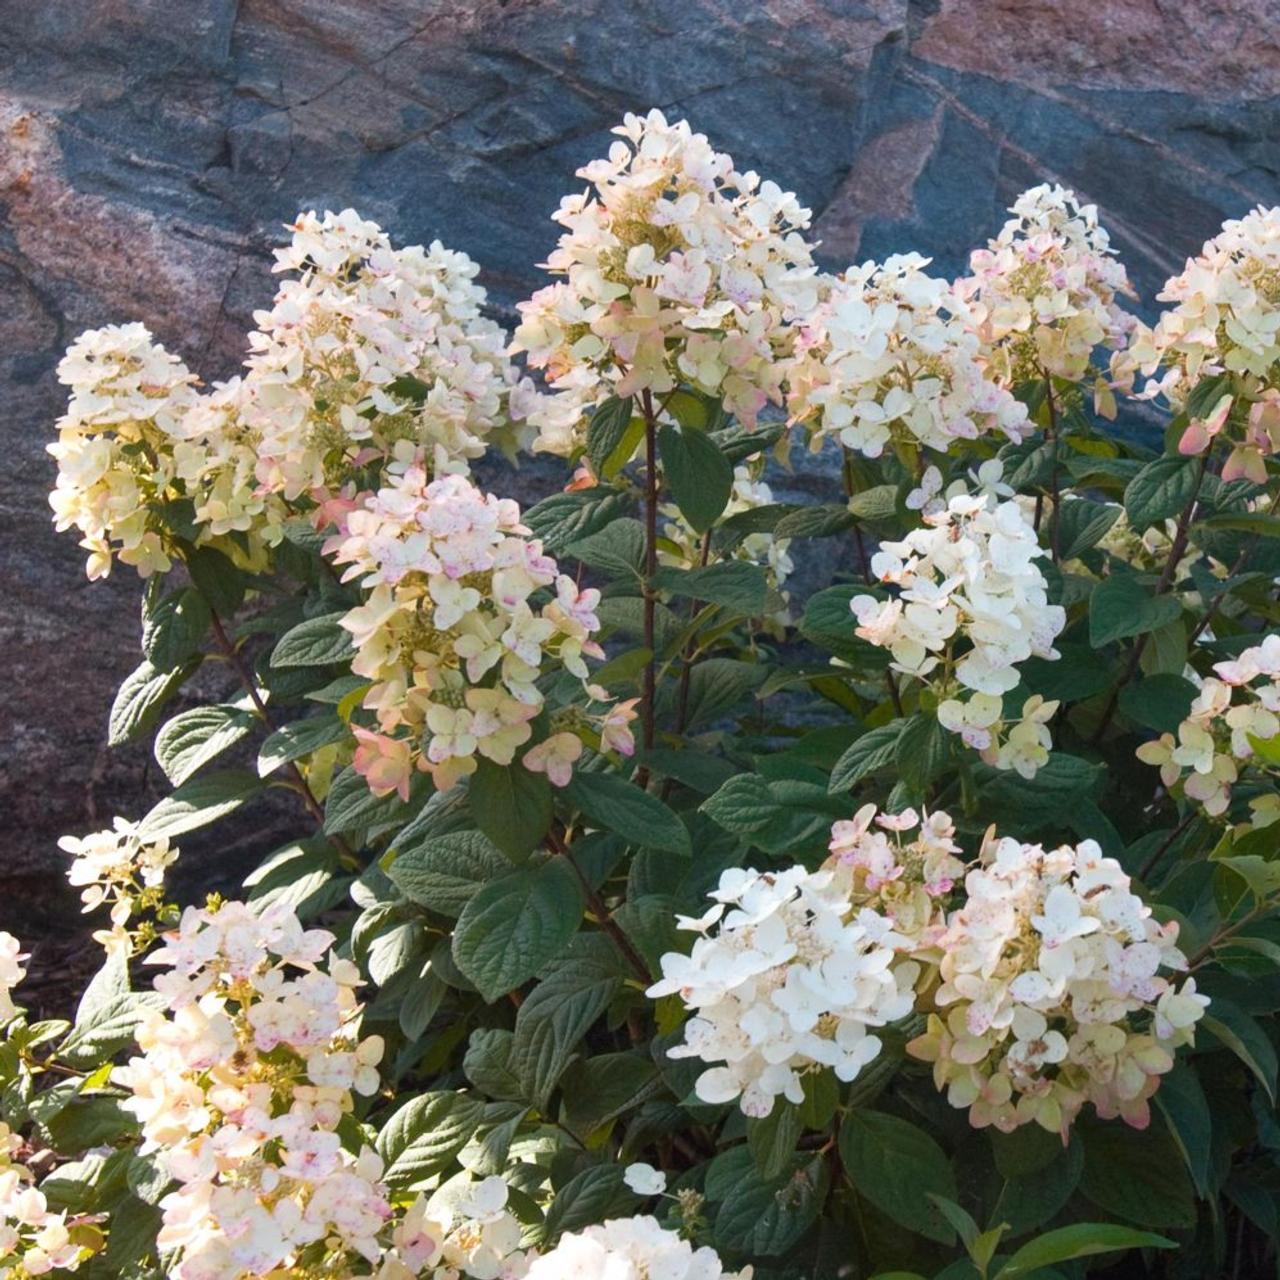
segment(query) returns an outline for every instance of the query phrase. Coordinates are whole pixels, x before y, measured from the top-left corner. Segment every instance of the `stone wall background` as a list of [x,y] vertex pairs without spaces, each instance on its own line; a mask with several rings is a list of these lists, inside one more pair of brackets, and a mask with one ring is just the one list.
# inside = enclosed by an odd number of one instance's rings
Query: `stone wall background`
[[[0,919],[38,913],[61,877],[56,835],[143,813],[157,790],[145,747],[106,754],[105,718],[115,684],[137,662],[137,582],[127,570],[90,587],[73,538],[54,536],[45,499],[53,468],[43,449],[61,400],[52,371],[61,350],[82,327],[140,319],[207,379],[233,371],[252,310],[271,295],[270,249],[298,208],[355,206],[406,242],[438,237],[479,259],[498,314],[538,284],[536,266],[556,238],[547,216],[624,111],[659,106],[803,198],[832,265],[915,247],[949,274],[1001,223],[1005,206],[1029,184],[1060,180],[1096,202],[1147,301],[1224,218],[1280,196],[1280,0],[443,0],[0,0],[0,419],[6,474],[0,489],[0,657],[4,673],[0,786],[8,811]],[[224,865],[265,849],[262,832],[245,828],[241,847],[218,846]],[[546,487],[536,470],[513,486],[524,497]]]

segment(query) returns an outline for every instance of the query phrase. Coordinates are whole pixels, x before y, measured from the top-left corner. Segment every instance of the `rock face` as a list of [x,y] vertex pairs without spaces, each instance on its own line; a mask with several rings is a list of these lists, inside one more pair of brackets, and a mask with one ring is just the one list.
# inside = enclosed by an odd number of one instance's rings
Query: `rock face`
[[1044,0],[200,0],[0,0],[0,378],[7,477],[0,491],[5,544],[0,652],[7,672],[0,784],[9,808],[8,873],[48,876],[56,834],[147,808],[153,786],[144,749],[105,753],[105,715],[115,683],[136,662],[136,583],[127,571],[90,588],[73,539],[52,533],[45,496],[53,471],[43,449],[61,400],[53,372],[60,349],[84,326],[139,319],[208,379],[233,370],[252,311],[272,293],[269,249],[298,208],[354,205],[407,242],[437,237],[476,256],[500,311],[533,288],[556,231],[547,216],[624,111],[655,107],[689,119],[723,149],[803,196],[833,264],[915,247],[954,273],[971,247],[995,231],[1015,194],[1040,180],[1061,180],[1097,202],[1146,299],[1225,218],[1278,198],[1280,162],[1280,55],[1273,0],[1108,0],[1084,6]]

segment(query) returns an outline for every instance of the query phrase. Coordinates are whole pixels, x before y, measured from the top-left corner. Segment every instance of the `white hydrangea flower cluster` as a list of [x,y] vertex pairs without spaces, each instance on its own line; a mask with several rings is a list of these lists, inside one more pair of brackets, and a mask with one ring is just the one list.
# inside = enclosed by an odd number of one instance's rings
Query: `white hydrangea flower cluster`
[[13,999],[12,992],[26,977],[25,961],[29,957],[23,953],[20,941],[8,932],[0,931],[0,1023],[4,1023],[14,1018],[18,1011]]
[[792,340],[789,319],[809,309],[816,297],[811,252],[801,233],[810,216],[792,196],[752,172],[738,173],[730,156],[717,152],[683,120],[671,125],[656,109],[643,118],[628,113],[608,154],[577,171],[594,189],[564,198],[554,218],[566,229],[545,267],[565,279],[541,290],[523,304],[512,350],[527,352],[529,364],[543,371],[557,394],[535,407],[529,419],[541,431],[534,448],[568,456],[583,443],[584,412],[610,395],[666,394],[682,383],[722,398],[726,410],[750,428],[766,402],[781,403],[784,360]]
[[713,1063],[696,1081],[696,1096],[711,1105],[738,1099],[746,1116],[767,1117],[779,1095],[799,1104],[804,1096],[802,1077],[828,1067],[843,1081],[852,1080],[878,1054],[882,1041],[869,1031],[909,1014],[919,965],[898,956],[911,945],[882,913],[850,902],[848,875],[795,867],[778,873],[735,868],[723,872],[710,910],[698,920],[680,919],[680,927],[698,932],[691,954],[667,953],[661,957],[662,978],[647,990],[651,999],[675,994],[696,1015],[684,1025],[684,1042],[668,1051],[673,1058],[690,1057]]
[[[550,660],[586,681],[585,658],[603,656],[596,641],[598,590],[580,590],[521,524],[518,504],[483,493],[461,475],[448,474],[431,481],[421,462],[393,468],[386,486],[340,518],[339,531],[324,548],[345,569],[343,580],[358,580],[369,598],[342,619],[358,650],[351,669],[373,682],[362,703],[377,716],[378,731],[355,729],[359,744],[355,764],[376,794],[407,793],[414,769],[429,773],[442,791],[476,769],[478,756],[508,766],[532,736],[531,723],[545,703],[537,681]],[[524,762],[563,786],[582,747],[575,722],[525,753]],[[612,708],[599,727],[604,746],[631,753],[627,708]],[[555,595],[540,607],[530,600],[544,588]]]
[[135,1032],[142,1052],[114,1075],[132,1094],[124,1104],[142,1124],[142,1153],[156,1152],[162,1169],[181,1184],[161,1202],[164,1215],[157,1246],[176,1252],[175,1280],[243,1280],[297,1266],[302,1274],[313,1255],[379,1261],[379,1235],[391,1215],[377,1155],[369,1148],[353,1155],[337,1132],[357,1093],[370,1096],[378,1089],[382,1039],[357,1037],[359,972],[352,962],[332,956],[333,934],[303,928],[290,908],[274,906],[257,915],[243,903],[229,902],[203,909],[187,908],[179,928],[147,960],[166,969],[153,983],[169,1007],[151,1011]]
[[[768,530],[746,534],[733,548],[732,557],[762,565],[765,569],[769,587],[788,599],[783,586],[796,567],[789,553],[791,539],[777,538]],[[674,504],[665,504],[659,509],[666,522],[663,529],[665,542],[659,544],[659,559],[662,564],[686,569],[698,567],[703,561],[704,536],[696,532]],[[757,477],[750,466],[742,464],[735,467],[732,492],[721,519],[773,504],[775,500],[769,485]],[[790,618],[785,607],[771,621],[778,626],[785,626]]]
[[[34,1185],[35,1179],[31,1170],[17,1159],[25,1145],[21,1137],[11,1131],[8,1125],[0,1123],[0,1276],[20,1280],[57,1271],[73,1272],[96,1251],[88,1242],[73,1238],[65,1212],[51,1212],[45,1195]],[[88,1237],[97,1243],[101,1237],[95,1232]]]
[[[1216,677],[1206,677],[1176,735],[1166,733],[1136,749],[1139,760],[1160,768],[1162,782],[1170,789],[1181,785],[1182,792],[1215,818],[1225,813],[1230,803],[1232,788],[1245,768],[1252,767],[1274,775],[1279,771],[1270,755],[1260,754],[1254,743],[1272,743],[1280,733],[1280,635],[1272,634],[1234,659],[1215,664]],[[1250,801],[1256,824],[1262,827],[1280,819],[1280,798],[1271,791]]]
[[943,811],[920,814],[910,807],[894,814],[880,813],[873,802],[861,807],[851,820],[839,820],[832,825],[826,869],[831,870],[851,902],[859,907],[870,906],[889,920],[895,932],[907,939],[913,952],[927,947],[942,921],[942,905],[965,870],[951,817]]
[[256,312],[246,374],[201,394],[196,377],[140,325],[112,326],[80,335],[59,366],[59,376],[73,391],[52,452],[60,468],[52,499],[57,527],[81,530],[91,579],[108,574],[113,552],[145,576],[171,567],[171,548],[158,511],[164,501],[188,499],[198,537],[253,568],[265,567],[265,548],[279,541],[292,504],[323,501],[368,463],[389,457],[405,443],[427,455],[436,471],[463,470],[493,439],[513,448],[518,439],[507,429],[538,397],[505,356],[506,334],[481,314],[486,292],[475,283],[476,263],[438,244],[393,249],[382,229],[349,211],[299,216],[290,245],[276,252],[276,271],[300,273],[283,284],[270,310]]
[[[1023,193],[1009,210],[1012,216],[986,248],[974,250],[970,258],[971,276],[956,282],[957,293],[968,302],[992,377],[1007,387],[1049,375],[1076,383],[1085,379],[1093,352],[1100,346],[1116,351],[1124,349],[1138,320],[1118,304],[1119,295],[1137,298],[1124,267],[1115,256],[1107,232],[1099,225],[1095,205],[1083,204],[1075,193],[1057,184],[1042,184]],[[1094,389],[1096,406],[1108,416],[1115,416],[1115,397],[1105,377],[1097,376]]]
[[175,862],[180,851],[165,837],[146,842],[138,837],[138,825],[116,816],[111,828],[80,837],[64,836],[58,842],[58,847],[74,858],[67,874],[70,884],[81,889],[82,910],[87,913],[107,904],[112,928],[95,931],[92,937],[110,953],[117,951],[127,957],[153,940],[149,928],[131,932],[128,922],[139,914],[162,910],[164,881],[168,868]]
[[420,1195],[395,1221],[390,1244],[376,1272],[377,1280],[415,1280],[426,1275],[451,1280],[460,1275],[476,1280],[521,1280],[535,1254],[520,1249],[522,1226],[508,1208],[509,1188],[501,1178],[492,1176],[476,1181],[464,1173],[428,1196]]
[[1145,1127],[1149,1118],[1148,1100],[1174,1062],[1173,1049],[1191,1041],[1207,1000],[1189,977],[1180,985],[1159,971],[1186,969],[1185,959],[1177,949],[1178,924],[1158,925],[1119,864],[1091,841],[1051,850],[988,833],[979,865],[965,877],[965,904],[952,914],[939,940],[941,984],[933,995],[940,1012],[930,1015],[927,1031],[906,1046],[911,1055],[934,1064],[934,1081],[956,1108],[968,1108],[971,1124],[1007,1132],[1030,1122],[1064,1136],[1086,1101],[1104,1118],[1121,1117],[1135,1127]]
[[1199,256],[1188,261],[1182,274],[1167,281],[1158,299],[1169,304],[1154,327],[1139,326],[1129,352],[1116,363],[1116,373],[1131,383],[1137,370],[1149,379],[1141,398],[1164,397],[1177,412],[1185,409],[1197,383],[1223,373],[1232,375],[1231,383],[1190,421],[1178,445],[1182,454],[1203,454],[1224,431],[1232,448],[1221,475],[1226,482],[1244,477],[1261,484],[1266,482],[1265,459],[1280,450],[1280,208],[1259,207],[1241,219],[1226,221],[1220,234],[1206,242]]
[[637,1216],[627,1219],[614,1219],[563,1235],[555,1247],[535,1260],[527,1271],[527,1280],[641,1280],[750,1280],[752,1267],[738,1272],[726,1272],[717,1254],[708,1246],[697,1248],[650,1216]]
[[891,442],[945,452],[955,442],[994,433],[1016,442],[1031,433],[1026,406],[984,375],[978,341],[966,308],[947,281],[925,274],[930,260],[912,252],[849,268],[842,276],[826,278],[823,299],[801,319],[795,358],[788,372],[791,417],[806,423],[815,452],[829,436],[853,451],[877,459]]
[[[1031,657],[1057,658],[1053,643],[1066,624],[1065,609],[1048,603],[1046,581],[1035,560],[1044,554],[1024,509],[1014,500],[998,501],[987,493],[955,495],[900,542],[883,542],[870,563],[876,578],[899,588],[897,597],[884,601],[863,593],[851,599],[859,637],[891,651],[895,670],[931,683],[939,697],[938,720],[997,768],[1013,769],[1030,778],[1047,760],[1051,741],[1047,724],[1058,705],[1033,696],[1024,705],[1021,719],[1009,729],[1003,722],[1003,696],[1019,684],[1018,664]],[[955,649],[962,638],[970,645],[961,655]]]
[[535,398],[530,384],[521,385],[505,354],[506,334],[481,313],[487,294],[475,281],[479,268],[469,257],[436,243],[393,249],[383,229],[350,211],[302,214],[294,224],[291,244],[276,252],[275,271],[298,273],[281,286],[271,310],[256,313],[241,410],[258,459],[257,478],[264,487],[291,500],[316,488],[338,487],[363,455],[389,456],[401,440],[424,452],[436,472],[457,468],[484,452],[488,439]]
[[108,576],[114,555],[146,577],[172,566],[153,506],[178,478],[173,445],[183,437],[183,418],[197,399],[196,378],[184,364],[154,341],[146,327],[137,323],[88,331],[78,337],[57,367],[59,381],[72,388],[67,411],[58,423],[58,440],[47,447],[58,464],[58,475],[50,499],[58,532],[74,527],[82,534],[80,545],[88,551],[87,574],[91,580]]

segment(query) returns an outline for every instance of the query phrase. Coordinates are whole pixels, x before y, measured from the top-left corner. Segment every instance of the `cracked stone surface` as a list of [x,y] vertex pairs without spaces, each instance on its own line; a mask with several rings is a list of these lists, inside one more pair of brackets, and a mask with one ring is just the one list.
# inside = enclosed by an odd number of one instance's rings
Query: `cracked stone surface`
[[[0,495],[5,544],[0,652],[9,673],[0,785],[10,812],[9,874],[47,884],[57,834],[147,808],[158,788],[144,748],[105,752],[105,716],[115,684],[136,662],[137,584],[126,571],[90,587],[73,539],[53,535],[45,498],[53,470],[42,449],[60,405],[53,371],[60,349],[84,326],[139,319],[208,379],[233,370],[252,310],[270,296],[269,251],[298,208],[354,205],[407,242],[438,237],[478,258],[499,313],[538,284],[536,267],[556,238],[547,216],[624,111],[657,106],[688,119],[741,162],[796,190],[813,209],[829,263],[917,248],[950,274],[1000,224],[1004,207],[1028,184],[1059,179],[1097,202],[1145,298],[1227,217],[1278,199],[1280,166],[1280,40],[1272,0],[866,0],[182,0],[0,0],[0,379],[7,478]],[[782,489],[816,492],[826,485],[821,466],[809,465]],[[511,483],[518,497],[546,491],[548,475],[535,469]]]

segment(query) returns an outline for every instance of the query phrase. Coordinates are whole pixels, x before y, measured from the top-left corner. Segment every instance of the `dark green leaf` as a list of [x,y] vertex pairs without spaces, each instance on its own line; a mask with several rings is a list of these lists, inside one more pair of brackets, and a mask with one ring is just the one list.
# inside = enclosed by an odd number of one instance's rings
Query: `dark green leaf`
[[1148,1227],[1161,1228],[1191,1226],[1196,1217],[1192,1184],[1176,1145],[1166,1131],[1154,1127],[1141,1131],[1105,1122],[1089,1128],[1085,1135],[1085,1167],[1080,1186],[1085,1197],[1105,1212]]
[[826,1164],[821,1157],[807,1158],[794,1154],[776,1179],[762,1179],[755,1170],[749,1152],[744,1152],[746,1159],[735,1165],[735,1176],[714,1219],[713,1236],[718,1248],[751,1255],[778,1257],[787,1254],[815,1221],[826,1198],[829,1177]]
[[157,670],[166,671],[181,666],[198,652],[211,621],[211,612],[205,599],[193,588],[185,588],[162,597],[153,607],[144,610],[142,641],[144,654]]
[[685,519],[696,532],[701,533],[710,528],[723,512],[732,493],[734,478],[733,467],[718,447],[704,432],[663,425],[659,431],[658,443],[666,485]]
[[392,1188],[412,1186],[441,1172],[473,1135],[483,1114],[483,1104],[461,1093],[447,1092],[428,1092],[413,1098],[391,1116],[377,1137],[375,1147],[385,1163],[383,1179]]
[[636,519],[625,517],[614,520],[603,528],[568,544],[563,553],[563,558],[573,558],[612,577],[621,578],[640,575],[644,563],[646,542],[644,528]]
[[224,770],[188,781],[155,805],[143,819],[137,833],[142,840],[153,841],[162,836],[174,837],[207,825],[239,808],[245,801],[262,790],[262,784],[254,775],[243,770]]
[[1187,714],[1197,691],[1195,686],[1183,676],[1170,673],[1158,673],[1127,685],[1120,693],[1119,707],[1123,714],[1136,723],[1160,733],[1167,732],[1175,733]]
[[510,858],[521,859],[541,844],[551,824],[553,809],[551,786],[544,774],[535,774],[519,763],[502,767],[482,758],[469,782],[468,799],[472,816],[480,830]]
[[1136,531],[1141,532],[1152,525],[1178,515],[1195,494],[1200,467],[1198,459],[1179,456],[1162,456],[1144,466],[1127,485],[1124,497],[1124,508],[1130,524]]
[[1177,620],[1181,614],[1181,607],[1177,599],[1169,595],[1154,596],[1130,573],[1117,573],[1097,584],[1090,597],[1089,612],[1090,643],[1096,650],[1115,640],[1155,631]]
[[271,667],[276,668],[290,668],[320,666],[350,662],[354,655],[351,634],[339,624],[346,611],[338,611],[305,621],[287,631],[274,648],[271,657]]
[[623,1166],[615,1163],[592,1166],[579,1172],[557,1192],[547,1211],[540,1238],[548,1244],[564,1234],[598,1223],[613,1215],[612,1207],[632,1203],[634,1198],[625,1187]]
[[683,853],[691,852],[688,831],[676,816],[661,800],[615,774],[589,773],[578,771],[564,790],[567,799],[587,817],[593,825],[617,833],[631,844]]
[[829,786],[830,793],[835,794],[847,791],[869,774],[888,767],[895,762],[904,721],[896,721],[867,731],[861,736],[840,756],[832,770]]
[[349,736],[349,728],[338,715],[316,715],[284,726],[270,734],[260,748],[257,763],[259,776],[264,777],[280,767],[329,745],[343,740]]
[[540,865],[522,868],[482,887],[464,906],[453,937],[452,955],[461,971],[490,1003],[527,981],[564,949],[581,923],[584,908],[583,889],[566,859],[555,857]]
[[624,398],[610,397],[597,406],[592,414],[587,430],[586,452],[596,474],[606,478],[629,460],[630,449],[621,457],[623,443],[631,433],[633,399],[629,396]]
[[512,873],[512,864],[481,832],[461,831],[432,837],[399,849],[398,854],[387,869],[389,878],[410,900],[434,912],[456,918],[485,884]]
[[171,718],[157,733],[154,745],[155,758],[170,781],[175,787],[185,782],[209,761],[240,740],[260,723],[249,711],[227,704],[217,704],[189,709]]
[[164,706],[185,680],[199,665],[197,658],[173,670],[158,670],[148,660],[141,663],[121,684],[110,710],[108,726],[108,744],[118,746],[142,737],[155,724]]
[[995,1280],[1018,1280],[1055,1263],[1105,1253],[1138,1248],[1176,1248],[1173,1241],[1161,1236],[1109,1223],[1078,1223],[1049,1232],[1019,1249],[996,1273]]
[[670,568],[660,570],[657,576],[658,587],[674,595],[706,601],[746,617],[758,617],[765,609],[768,593],[768,584],[764,569],[746,561],[732,560],[701,568],[686,570]]

